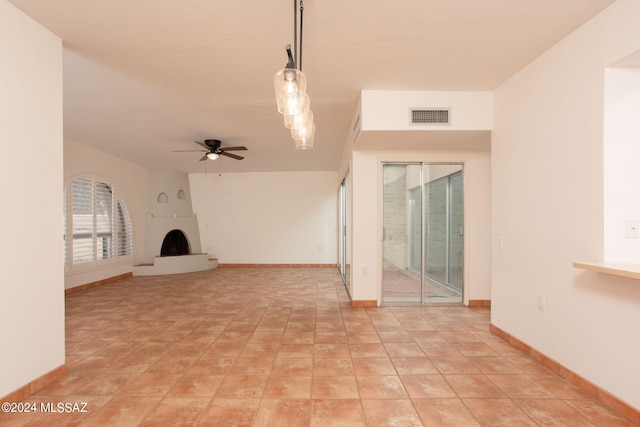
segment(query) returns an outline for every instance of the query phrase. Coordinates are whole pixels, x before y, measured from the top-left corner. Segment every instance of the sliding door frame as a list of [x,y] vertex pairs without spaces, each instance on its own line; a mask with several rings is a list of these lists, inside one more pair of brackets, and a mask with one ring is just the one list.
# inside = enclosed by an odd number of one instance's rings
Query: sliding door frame
[[[379,192],[380,198],[379,221],[381,232],[379,255],[379,300],[381,305],[428,305],[425,296],[425,281],[427,277],[426,254],[426,241],[427,221],[425,215],[427,204],[426,195],[425,168],[434,165],[445,165],[460,166],[462,169],[437,179],[447,178],[447,198],[446,202],[447,210],[447,261],[446,268],[451,269],[450,225],[451,193],[450,182],[451,176],[459,174],[462,178],[462,198],[463,202],[462,213],[463,217],[462,224],[462,251],[461,256],[462,260],[461,290],[460,301],[452,304],[459,305],[464,305],[467,292],[468,247],[466,236],[467,225],[469,220],[468,215],[468,197],[466,184],[467,176],[467,161],[458,159],[454,160],[422,161],[409,160],[405,161],[395,160],[384,160],[380,159],[380,178]],[[420,247],[422,252],[420,258],[420,302],[410,303],[403,303],[385,302],[384,295],[385,290],[384,283],[384,240],[385,236],[383,199],[384,187],[384,165],[420,165],[420,188],[421,210],[422,216],[421,220]],[[412,242],[407,241],[407,270],[418,273],[417,269],[413,268],[411,258]],[[408,230],[407,234],[414,240],[415,236]],[[448,279],[451,273],[447,271]],[[414,226],[407,224],[407,228]]]

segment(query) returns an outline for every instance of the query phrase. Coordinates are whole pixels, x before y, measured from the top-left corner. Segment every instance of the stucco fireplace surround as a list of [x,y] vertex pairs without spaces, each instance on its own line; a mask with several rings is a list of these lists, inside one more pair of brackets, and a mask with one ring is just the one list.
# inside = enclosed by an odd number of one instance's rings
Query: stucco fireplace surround
[[207,270],[218,266],[217,259],[211,259],[209,254],[201,252],[201,247],[197,216],[193,213],[190,195],[188,176],[184,174],[164,171],[154,171],[151,176],[149,205],[150,209],[146,216],[145,225],[144,263],[133,266],[133,276],[175,274]]

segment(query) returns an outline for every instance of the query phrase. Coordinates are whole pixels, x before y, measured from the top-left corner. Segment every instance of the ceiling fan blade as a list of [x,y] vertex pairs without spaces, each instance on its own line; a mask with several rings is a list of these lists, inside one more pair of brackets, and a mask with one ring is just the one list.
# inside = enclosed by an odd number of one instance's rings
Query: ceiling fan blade
[[222,151],[218,154],[222,155],[236,159],[236,160],[240,160],[244,159],[244,157],[229,153],[227,153],[223,151]]
[[198,141],[193,141],[197,144],[201,146],[207,150],[207,151],[210,150],[210,147],[203,143]]
[[243,150],[247,150],[247,148],[243,146],[237,146],[235,147],[220,147],[219,149],[222,151],[234,151]]
[[198,161],[204,161],[208,159],[207,154],[206,154]]
[[171,152],[205,152],[208,150],[174,150]]

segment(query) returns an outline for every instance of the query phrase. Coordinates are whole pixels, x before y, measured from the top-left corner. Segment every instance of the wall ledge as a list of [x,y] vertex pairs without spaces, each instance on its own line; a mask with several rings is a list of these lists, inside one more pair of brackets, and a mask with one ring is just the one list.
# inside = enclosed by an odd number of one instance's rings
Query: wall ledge
[[640,424],[640,411],[617,397],[589,381],[527,344],[491,323],[490,324],[490,331],[514,347],[541,363],[552,371],[576,386],[608,408],[637,424]]
[[640,280],[640,264],[622,263],[594,262],[576,261],[573,263],[573,267],[590,271]]

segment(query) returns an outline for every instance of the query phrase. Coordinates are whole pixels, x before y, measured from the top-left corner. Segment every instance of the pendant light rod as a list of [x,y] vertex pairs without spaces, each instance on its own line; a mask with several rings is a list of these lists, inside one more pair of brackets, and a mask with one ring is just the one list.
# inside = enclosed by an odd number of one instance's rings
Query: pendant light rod
[[300,0],[300,42],[299,57],[298,68],[301,72],[302,70],[302,51],[303,31],[303,10],[304,12],[303,0]]
[[294,38],[294,61],[295,67],[293,68],[297,68],[298,60],[298,41],[297,37],[298,33],[297,14],[297,1],[299,0],[293,0],[294,6],[293,12],[294,16],[294,32],[293,30]]

